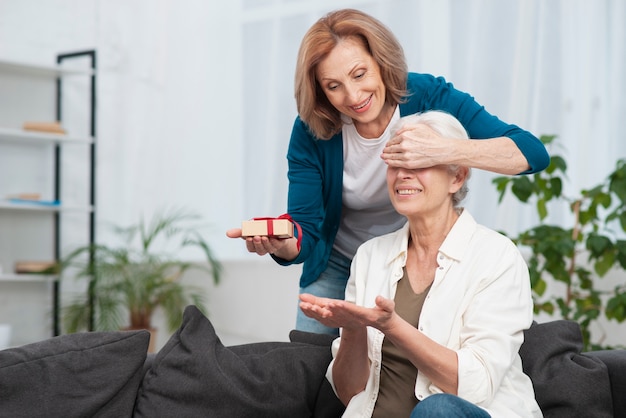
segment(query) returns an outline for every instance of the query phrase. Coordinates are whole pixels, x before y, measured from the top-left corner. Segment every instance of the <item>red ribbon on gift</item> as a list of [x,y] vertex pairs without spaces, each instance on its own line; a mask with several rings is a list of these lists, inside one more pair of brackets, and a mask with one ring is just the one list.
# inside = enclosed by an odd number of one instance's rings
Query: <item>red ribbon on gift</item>
[[289,214],[285,213],[276,218],[266,217],[257,218],[253,218],[254,221],[264,220],[267,222],[267,226],[268,236],[273,235],[273,220],[284,219],[288,220],[294,224],[297,230],[297,246],[298,252],[301,247],[302,231],[300,225],[295,221],[292,218]]

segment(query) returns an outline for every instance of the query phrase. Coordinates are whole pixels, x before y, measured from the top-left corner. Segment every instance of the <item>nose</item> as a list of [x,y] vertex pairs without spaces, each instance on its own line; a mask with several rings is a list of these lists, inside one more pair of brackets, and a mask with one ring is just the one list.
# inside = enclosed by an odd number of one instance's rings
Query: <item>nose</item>
[[357,102],[360,100],[359,95],[359,87],[354,83],[348,83],[346,86],[346,94],[352,105],[353,104],[358,104]]
[[409,179],[413,177],[414,171],[409,169],[397,167],[389,166],[387,168],[389,174],[393,176],[398,179]]
[[400,178],[406,179],[407,178],[411,178],[413,173],[413,170],[411,170],[404,168],[398,168],[397,171],[397,177]]

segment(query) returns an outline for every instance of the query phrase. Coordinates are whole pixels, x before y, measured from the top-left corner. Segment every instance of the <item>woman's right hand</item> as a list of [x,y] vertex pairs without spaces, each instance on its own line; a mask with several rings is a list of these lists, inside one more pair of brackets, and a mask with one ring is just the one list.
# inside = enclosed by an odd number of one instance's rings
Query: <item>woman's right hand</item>
[[234,228],[227,231],[226,234],[229,238],[240,238],[245,240],[247,250],[252,253],[256,253],[261,256],[268,254],[272,254],[279,258],[289,261],[294,259],[299,255],[299,250],[297,247],[297,238],[285,238],[285,239],[263,236],[243,237],[241,228]]

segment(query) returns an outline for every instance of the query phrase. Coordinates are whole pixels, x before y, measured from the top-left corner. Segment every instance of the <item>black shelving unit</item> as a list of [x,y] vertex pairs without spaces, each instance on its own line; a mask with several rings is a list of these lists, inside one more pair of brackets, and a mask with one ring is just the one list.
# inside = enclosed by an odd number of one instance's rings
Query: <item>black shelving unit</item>
[[[57,55],[57,63],[60,67],[66,61],[79,58],[89,58],[91,71],[89,86],[89,101],[90,105],[89,114],[89,134],[92,139],[89,154],[90,163],[89,184],[89,206],[90,206],[88,231],[90,244],[95,243],[95,227],[96,207],[95,203],[96,157],[96,71],[97,67],[95,50],[86,50]],[[55,200],[61,200],[61,170],[62,146],[58,143],[55,147],[54,168],[54,192]],[[61,307],[60,294],[60,284],[57,279],[53,284],[53,335],[58,336],[60,332],[60,311]],[[63,77],[56,77],[56,121],[63,122]],[[61,256],[61,235],[60,231],[61,219],[61,213],[56,211],[54,222],[54,234],[55,238],[54,249],[55,259],[59,260]],[[94,294],[89,291],[90,306],[94,307]],[[94,321],[92,314],[89,329],[93,330]]]

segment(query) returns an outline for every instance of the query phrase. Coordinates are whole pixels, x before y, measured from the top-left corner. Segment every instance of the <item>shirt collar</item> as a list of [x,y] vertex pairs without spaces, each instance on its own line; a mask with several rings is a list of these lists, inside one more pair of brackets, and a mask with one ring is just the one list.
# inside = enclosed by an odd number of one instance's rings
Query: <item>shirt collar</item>
[[[443,254],[447,257],[459,261],[462,259],[477,225],[475,220],[466,208],[462,210],[461,214],[446,237],[439,250],[439,252]],[[407,222],[395,235],[394,241],[387,257],[387,264],[392,264],[396,259],[401,258],[403,266],[406,264],[406,260],[409,237],[409,223]]]
[[458,261],[462,260],[463,256],[468,248],[469,243],[476,228],[477,224],[473,217],[466,209],[462,209],[461,214],[446,237],[440,248],[440,252],[447,257]]

